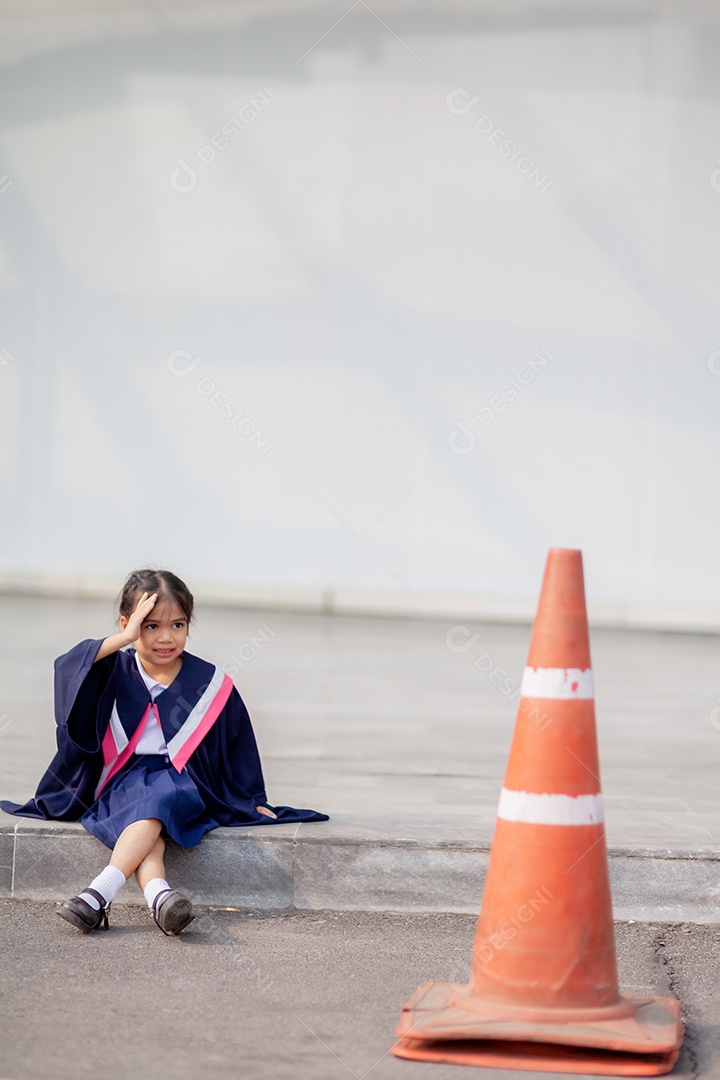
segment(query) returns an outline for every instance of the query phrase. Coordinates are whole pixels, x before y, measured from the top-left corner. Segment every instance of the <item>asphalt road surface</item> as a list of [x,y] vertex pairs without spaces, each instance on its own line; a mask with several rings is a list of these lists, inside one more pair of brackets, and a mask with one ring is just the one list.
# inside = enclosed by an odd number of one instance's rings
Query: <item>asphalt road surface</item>
[[[117,906],[111,914],[111,931],[84,936],[55,916],[53,904],[0,901],[0,1080],[171,1080],[242,1078],[246,1080],[457,1080],[474,1074],[464,1067],[402,1061],[388,1055],[401,1006],[420,982],[432,980],[464,981],[468,975],[475,919],[467,916],[334,913],[325,912],[297,915],[207,911],[179,938],[165,938],[142,908]],[[675,993],[683,1002],[688,1034],[674,1077],[720,1079],[720,926],[617,925],[618,959],[621,988],[630,993]],[[523,1078],[556,1074],[496,1071],[487,1076]]]

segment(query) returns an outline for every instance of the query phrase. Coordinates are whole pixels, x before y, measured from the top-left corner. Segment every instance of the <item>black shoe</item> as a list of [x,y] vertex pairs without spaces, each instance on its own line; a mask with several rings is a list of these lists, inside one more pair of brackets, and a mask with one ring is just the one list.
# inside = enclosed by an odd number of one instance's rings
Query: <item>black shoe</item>
[[56,913],[61,917],[85,933],[98,929],[108,930],[108,914],[111,906],[105,902],[105,898],[96,890],[89,888],[84,890],[96,899],[101,905],[100,909],[96,910],[80,897],[74,897],[62,903]]
[[183,895],[172,889],[167,889],[158,894],[153,904],[152,914],[155,922],[167,936],[178,935],[194,918],[192,911],[192,903]]

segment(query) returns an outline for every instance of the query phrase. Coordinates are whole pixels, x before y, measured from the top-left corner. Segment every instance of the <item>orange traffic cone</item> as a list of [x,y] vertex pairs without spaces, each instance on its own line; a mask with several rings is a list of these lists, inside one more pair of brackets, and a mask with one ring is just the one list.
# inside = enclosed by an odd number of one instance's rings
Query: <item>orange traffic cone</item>
[[594,712],[594,698],[581,555],[580,551],[552,549],[549,555],[520,696],[516,726],[502,792],[473,953],[470,985],[424,983],[404,1008],[393,1053],[404,1058],[504,1068],[625,1075],[655,1075],[669,1072],[677,1059],[684,1032],[676,998],[621,997],[618,988]]

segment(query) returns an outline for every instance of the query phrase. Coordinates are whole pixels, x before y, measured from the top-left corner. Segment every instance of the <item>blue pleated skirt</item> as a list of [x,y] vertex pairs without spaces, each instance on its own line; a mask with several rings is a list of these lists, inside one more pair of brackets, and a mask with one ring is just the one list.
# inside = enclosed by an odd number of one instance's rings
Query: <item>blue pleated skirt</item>
[[126,767],[117,774],[81,819],[82,826],[111,850],[125,828],[135,821],[154,818],[163,822],[163,833],[184,848],[198,845],[205,834],[219,825],[211,818],[196,786],[185,770],[179,774],[168,758],[162,755],[140,755],[132,757]]

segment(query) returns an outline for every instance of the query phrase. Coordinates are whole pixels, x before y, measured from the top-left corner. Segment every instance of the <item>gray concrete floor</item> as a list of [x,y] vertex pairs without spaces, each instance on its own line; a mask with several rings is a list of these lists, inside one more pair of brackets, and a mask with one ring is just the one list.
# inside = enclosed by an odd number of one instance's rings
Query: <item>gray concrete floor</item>
[[[316,913],[292,916],[206,911],[177,939],[164,938],[144,910],[127,907],[111,911],[111,932],[84,936],[54,916],[53,905],[0,900],[0,1058],[3,1080],[75,1080],[82,1077],[116,1080],[152,1080],[165,1075],[181,1080],[234,1078],[268,1080],[457,1080],[467,1074],[456,1066],[401,1061],[389,1055],[402,1003],[426,980],[466,981],[476,921],[468,916]],[[720,987],[714,975],[720,961],[720,929],[623,924],[617,927],[620,989],[631,994],[673,994],[681,999],[689,1032],[674,1077],[720,1080]],[[501,1070],[487,1074],[510,1078],[556,1075]]]
[[[323,809],[344,829],[382,827],[385,832],[424,825],[446,838],[485,842],[490,840],[517,706],[481,669],[499,665],[514,681],[520,678],[526,659],[530,628],[445,621],[407,621],[205,608],[199,612],[188,649],[221,665],[239,656],[243,667],[234,678],[250,709],[259,742],[271,801]],[[716,637],[597,630],[591,636],[597,695],[598,729],[610,849],[720,853],[720,812],[716,787],[720,757],[720,639]],[[107,603],[0,597],[0,795],[25,801],[53,753],[52,659],[84,637],[103,637],[115,629]],[[453,651],[447,644],[448,632],[460,625],[452,640],[469,642],[467,652]]]

